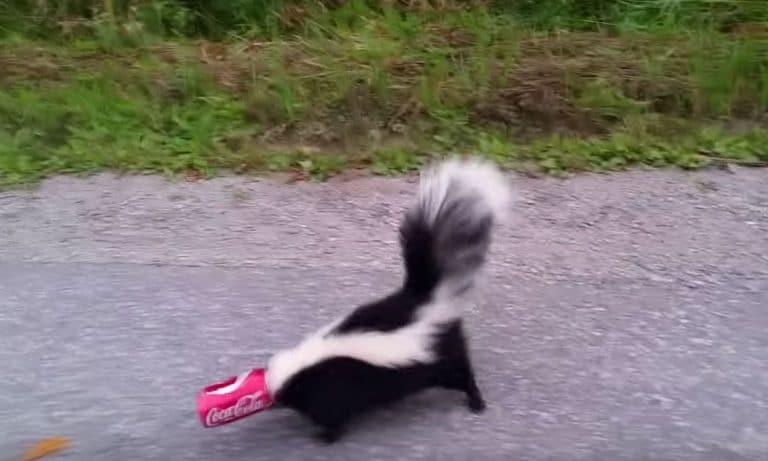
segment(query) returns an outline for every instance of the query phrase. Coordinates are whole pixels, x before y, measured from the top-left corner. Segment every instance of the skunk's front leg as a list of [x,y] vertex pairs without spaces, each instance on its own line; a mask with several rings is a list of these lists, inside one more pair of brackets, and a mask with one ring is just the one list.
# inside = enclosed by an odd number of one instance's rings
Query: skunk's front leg
[[344,434],[349,417],[345,410],[344,405],[340,404],[335,407],[327,405],[327,402],[321,401],[316,401],[317,405],[311,405],[305,413],[309,418],[318,428],[316,436],[319,440],[327,444],[332,444],[338,441]]
[[344,432],[343,427],[339,425],[337,426],[322,426],[315,436],[322,442],[326,444],[332,444],[338,441],[342,436]]

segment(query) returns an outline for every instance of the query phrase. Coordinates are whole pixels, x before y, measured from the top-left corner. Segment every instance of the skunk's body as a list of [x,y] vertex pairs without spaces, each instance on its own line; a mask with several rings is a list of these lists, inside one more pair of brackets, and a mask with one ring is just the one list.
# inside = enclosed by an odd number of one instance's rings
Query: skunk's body
[[320,427],[322,438],[329,442],[335,441],[354,417],[428,388],[437,387],[461,391],[466,394],[469,409],[476,412],[483,411],[485,404],[474,377],[462,325],[463,295],[472,288],[475,276],[485,261],[491,239],[492,227],[507,209],[510,195],[503,176],[491,165],[477,161],[450,160],[426,170],[422,175],[416,206],[407,212],[400,229],[402,250],[406,272],[404,284],[399,290],[382,299],[359,307],[350,314],[308,337],[296,347],[279,353],[267,365],[267,384],[278,405],[298,411]]

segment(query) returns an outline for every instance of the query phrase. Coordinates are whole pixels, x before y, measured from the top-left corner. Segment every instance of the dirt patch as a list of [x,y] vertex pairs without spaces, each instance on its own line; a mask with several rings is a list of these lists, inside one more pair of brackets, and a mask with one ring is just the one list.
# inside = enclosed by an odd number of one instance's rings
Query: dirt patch
[[0,82],[5,82],[17,80],[61,80],[63,73],[63,62],[50,55],[41,52],[37,52],[34,50],[15,50],[11,52],[0,50]]
[[[519,57],[511,66],[495,68],[493,81],[483,94],[458,96],[475,123],[501,125],[511,129],[541,132],[569,132],[589,135],[606,132],[614,121],[597,107],[586,107],[578,102],[589,83],[599,79],[619,91],[620,97],[645,102],[652,111],[665,113],[690,111],[691,107],[682,107],[679,96],[690,89],[685,67],[686,57],[680,50],[638,39],[631,40],[594,33],[570,33],[543,37],[527,38],[518,43]],[[402,133],[417,118],[425,115],[424,106],[413,96],[418,93],[428,66],[417,58],[401,56],[384,60],[384,68],[390,90],[386,101],[361,83],[326,106],[306,113],[316,127],[318,118],[342,132],[384,129]],[[255,42],[227,47],[219,44],[200,45],[200,59],[224,87],[246,94],[271,75],[269,61],[275,59],[275,49],[279,48],[281,71],[298,80],[307,88],[325,84],[343,74],[353,75],[368,64],[351,61],[336,63],[342,68],[329,69],[302,43],[273,43]],[[463,52],[475,42],[473,36],[460,30],[448,29],[430,34],[430,43]],[[645,65],[649,57],[662,51],[667,53],[664,71],[654,75]],[[451,81],[432,83],[450,88]],[[276,101],[266,101],[266,107],[274,107]]]
[[[647,55],[653,52],[654,44],[628,41],[597,34],[584,33],[523,40],[521,44],[521,57],[485,101],[477,106],[478,115],[513,127],[532,126],[547,132],[562,131],[586,134],[598,134],[607,131],[614,120],[600,107],[588,104],[583,101],[586,92],[600,81],[605,91],[616,90],[619,98],[646,102],[652,111],[671,112],[680,108],[668,103],[670,96],[681,94],[688,83],[682,76],[684,72],[651,76],[643,64]],[[682,56],[672,56],[667,64],[671,67],[684,60]],[[593,104],[609,104],[611,101],[594,101]]]
[[73,73],[94,74],[101,72],[105,65],[124,70],[134,68],[141,57],[146,56],[152,56],[167,64],[177,64],[181,61],[178,51],[175,47],[163,46],[111,54],[98,51],[87,51],[76,52],[35,47],[19,47],[0,49],[0,81],[9,82],[30,82],[63,81],[70,77]]

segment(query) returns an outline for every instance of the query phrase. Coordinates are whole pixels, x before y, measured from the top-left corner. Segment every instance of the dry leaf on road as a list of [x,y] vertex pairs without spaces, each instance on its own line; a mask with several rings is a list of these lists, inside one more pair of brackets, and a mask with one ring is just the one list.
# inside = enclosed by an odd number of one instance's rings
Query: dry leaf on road
[[21,459],[21,461],[34,461],[57,452],[66,448],[70,445],[70,439],[63,437],[50,437],[41,440],[27,450]]

